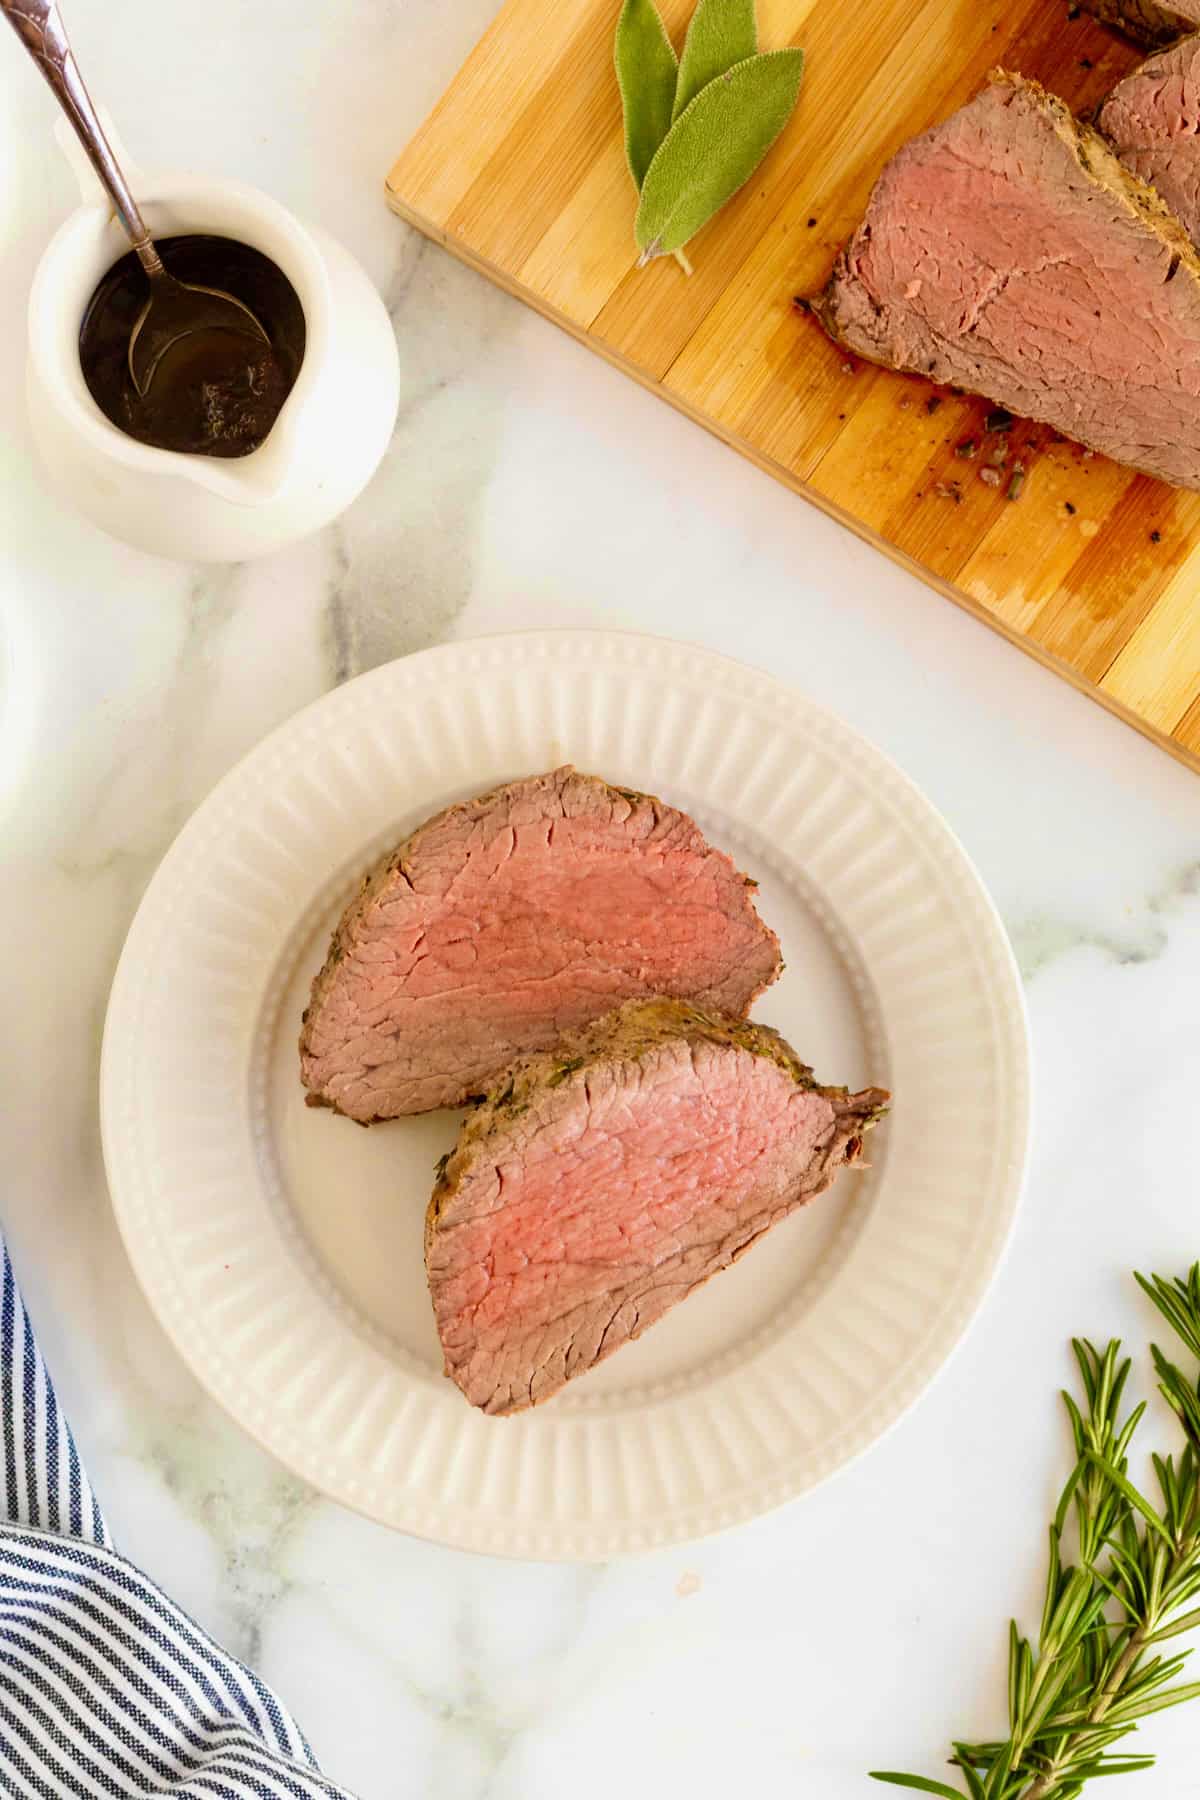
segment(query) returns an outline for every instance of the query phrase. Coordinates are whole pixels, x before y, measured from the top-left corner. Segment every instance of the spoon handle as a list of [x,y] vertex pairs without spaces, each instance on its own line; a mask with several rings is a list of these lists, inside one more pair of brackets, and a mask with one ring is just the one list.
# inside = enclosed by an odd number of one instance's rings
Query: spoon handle
[[71,50],[70,44],[55,0],[0,0],[0,11],[5,14],[42,73],[70,121],[148,275],[161,276],[164,270],[148,229],[102,129]]

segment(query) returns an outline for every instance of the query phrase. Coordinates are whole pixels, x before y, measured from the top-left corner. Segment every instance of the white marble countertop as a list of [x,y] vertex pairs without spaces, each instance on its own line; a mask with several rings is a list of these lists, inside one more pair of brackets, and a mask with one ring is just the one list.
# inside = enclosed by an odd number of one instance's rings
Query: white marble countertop
[[[596,1800],[611,1793],[859,1797],[872,1765],[936,1770],[950,1733],[982,1735],[1000,1724],[1005,1629],[1014,1606],[1034,1625],[1046,1518],[1068,1454],[1055,1399],[1071,1331],[1127,1333],[1140,1355],[1151,1324],[1125,1273],[1136,1264],[1175,1272],[1199,1254],[1196,989],[1200,979],[1200,781],[516,304],[406,232],[383,208],[382,173],[495,10],[491,0],[350,0],[338,7],[75,0],[69,19],[83,67],[142,162],[244,175],[347,239],[387,294],[400,344],[406,393],[392,452],[370,490],[335,529],[257,566],[208,569],[157,563],[109,541],[47,497],[32,457],[22,404],[24,300],[37,255],[74,193],[51,136],[51,100],[11,42],[0,41],[0,622],[12,669],[0,723],[0,985],[6,1001],[0,1082],[0,1209],[43,1344],[121,1546],[290,1701],[329,1772],[371,1800]],[[383,660],[453,636],[553,624],[617,625],[695,639],[774,670],[838,711],[892,755],[948,815],[996,896],[1027,976],[1036,1058],[1037,1134],[1026,1205],[1007,1264],[965,1346],[914,1414],[873,1452],[806,1501],[728,1536],[640,1561],[592,1569],[489,1563],[389,1534],[327,1504],[263,1456],[210,1406],[150,1319],[118,1243],[100,1166],[96,1065],[107,987],[137,898],[176,829],[218,776],[270,727],[331,685]],[[1134,1791],[1163,1800],[1196,1794],[1197,1719],[1183,1708],[1144,1731],[1162,1762]]]

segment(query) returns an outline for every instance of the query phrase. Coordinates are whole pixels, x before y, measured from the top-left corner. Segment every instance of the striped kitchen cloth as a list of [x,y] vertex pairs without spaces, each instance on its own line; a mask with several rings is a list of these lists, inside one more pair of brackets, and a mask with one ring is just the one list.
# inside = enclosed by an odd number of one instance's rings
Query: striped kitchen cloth
[[0,1794],[24,1800],[131,1800],[135,1796],[161,1796],[179,1800],[350,1800],[322,1776],[302,1734],[278,1699],[249,1669],[225,1653],[151,1582],[116,1552],[39,1352],[0,1234],[0,1405],[4,1443],[0,1479]]

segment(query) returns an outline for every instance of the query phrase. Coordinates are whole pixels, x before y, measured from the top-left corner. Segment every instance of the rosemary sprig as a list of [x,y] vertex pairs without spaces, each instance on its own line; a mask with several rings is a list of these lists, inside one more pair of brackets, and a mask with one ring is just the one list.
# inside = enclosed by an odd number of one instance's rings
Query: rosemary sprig
[[[1010,1624],[1007,1737],[1002,1741],[954,1743],[951,1760],[960,1786],[895,1772],[874,1772],[874,1779],[951,1800],[1074,1800],[1092,1778],[1136,1772],[1154,1766],[1152,1755],[1113,1753],[1149,1714],[1200,1696],[1200,1682],[1178,1682],[1188,1654],[1161,1653],[1159,1646],[1200,1625],[1200,1561],[1200,1382],[1186,1375],[1157,1345],[1150,1346],[1160,1390],[1180,1421],[1185,1439],[1181,1452],[1152,1458],[1159,1498],[1156,1506],[1135,1487],[1128,1474],[1128,1449],[1144,1412],[1144,1402],[1120,1417],[1130,1364],[1116,1339],[1101,1351],[1087,1340],[1074,1340],[1085,1405],[1064,1394],[1077,1455],[1050,1528],[1048,1574],[1037,1648]],[[1140,1286],[1193,1357],[1200,1361],[1200,1263],[1184,1279],[1136,1276]],[[1064,1536],[1073,1535],[1076,1561],[1064,1561]]]

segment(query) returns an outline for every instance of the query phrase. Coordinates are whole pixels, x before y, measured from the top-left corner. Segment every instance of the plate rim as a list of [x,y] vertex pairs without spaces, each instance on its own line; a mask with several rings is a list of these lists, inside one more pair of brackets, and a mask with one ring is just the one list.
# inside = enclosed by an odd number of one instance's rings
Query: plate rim
[[[1032,1047],[1027,999],[1013,947],[991,894],[956,832],[911,776],[862,732],[788,680],[709,646],[656,633],[569,626],[523,629],[450,640],[381,664],[315,698],[275,726],[236,760],[194,807],[156,866],[131,919],[115,970],[106,1007],[99,1071],[99,1106],[103,1162],[113,1214],[137,1283],[160,1328],[208,1397],[266,1453],[324,1497],[378,1523],[427,1541],[473,1553],[540,1562],[591,1562],[641,1554],[725,1531],[802,1497],[848,1467],[895,1430],[948,1367],[974,1324],[1009,1252],[1028,1176],[1033,1126]],[[977,920],[990,934],[995,979],[1007,987],[1012,1127],[989,1234],[977,1266],[935,1337],[909,1362],[903,1382],[859,1420],[855,1440],[798,1481],[783,1463],[739,1489],[689,1502],[649,1520],[528,1526],[475,1513],[467,1525],[452,1519],[436,1527],[412,1517],[408,1500],[390,1515],[343,1490],[332,1453],[323,1472],[282,1448],[225,1394],[218,1379],[187,1342],[188,1307],[173,1309],[140,1245],[128,1195],[122,1196],[121,1153],[117,1139],[118,1026],[132,980],[138,937],[192,840],[255,761],[269,761],[277,746],[346,692],[384,684],[400,666],[458,664],[464,656],[564,643],[593,644],[598,656],[643,645],[699,665],[714,665],[787,697],[804,716],[855,750],[906,794],[972,886]],[[437,1505],[431,1497],[423,1503],[427,1515]]]

